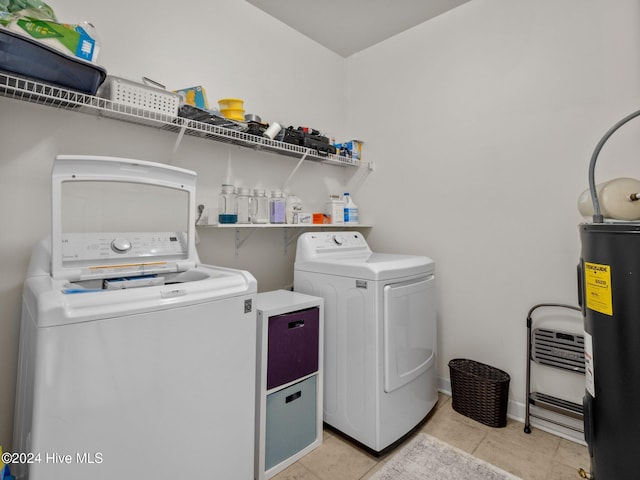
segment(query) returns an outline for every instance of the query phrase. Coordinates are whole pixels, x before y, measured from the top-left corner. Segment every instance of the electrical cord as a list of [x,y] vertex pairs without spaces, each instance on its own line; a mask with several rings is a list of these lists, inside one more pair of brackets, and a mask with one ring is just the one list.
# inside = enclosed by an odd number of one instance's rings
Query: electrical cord
[[205,208],[203,204],[197,205],[198,215],[196,219],[195,222],[196,226],[200,220],[201,219]]
[[598,143],[592,155],[589,166],[589,187],[594,208],[593,223],[603,223],[604,218],[601,212],[599,201],[597,195],[595,180],[595,167],[598,156],[603,146],[610,137],[622,126],[634,118],[640,115],[640,110],[639,110],[630,114],[621,120],[608,130]]

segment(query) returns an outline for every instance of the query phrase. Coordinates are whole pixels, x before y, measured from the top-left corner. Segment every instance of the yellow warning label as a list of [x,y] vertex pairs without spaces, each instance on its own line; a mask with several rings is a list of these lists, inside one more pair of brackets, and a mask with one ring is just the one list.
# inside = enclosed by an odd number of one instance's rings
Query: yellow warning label
[[612,303],[611,280],[611,267],[608,265],[598,264],[585,262],[584,266],[586,303],[587,308],[611,316],[613,315]]

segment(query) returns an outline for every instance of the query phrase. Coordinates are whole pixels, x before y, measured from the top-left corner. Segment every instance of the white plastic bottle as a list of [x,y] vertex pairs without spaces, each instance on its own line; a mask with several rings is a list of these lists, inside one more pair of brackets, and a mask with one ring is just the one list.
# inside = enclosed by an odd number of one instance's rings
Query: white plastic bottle
[[287,224],[293,224],[294,220],[295,214],[301,212],[303,208],[302,201],[298,196],[294,195],[287,195],[285,203],[285,220]]
[[358,209],[357,205],[353,201],[353,200],[348,192],[345,192],[343,197],[344,205],[344,224],[358,224],[359,220]]
[[325,212],[330,218],[330,222],[333,224],[344,224],[344,203],[342,199],[340,199],[339,195],[329,195],[329,201],[326,201]]

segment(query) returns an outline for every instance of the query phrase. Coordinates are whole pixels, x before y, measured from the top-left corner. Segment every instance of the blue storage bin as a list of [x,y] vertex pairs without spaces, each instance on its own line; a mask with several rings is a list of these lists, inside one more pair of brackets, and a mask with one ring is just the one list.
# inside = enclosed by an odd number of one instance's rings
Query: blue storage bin
[[95,95],[98,88],[106,78],[106,70],[92,63],[71,57],[36,41],[4,29],[0,28],[0,70],[13,74],[91,95]]

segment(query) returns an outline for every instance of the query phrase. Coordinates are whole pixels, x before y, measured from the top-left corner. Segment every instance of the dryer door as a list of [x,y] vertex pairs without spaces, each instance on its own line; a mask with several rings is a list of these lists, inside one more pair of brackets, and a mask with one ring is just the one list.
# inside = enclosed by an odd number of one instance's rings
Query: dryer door
[[412,381],[434,365],[436,354],[436,312],[435,279],[434,274],[405,282],[386,285],[383,292],[384,314],[383,326],[384,370],[384,391],[389,393]]

